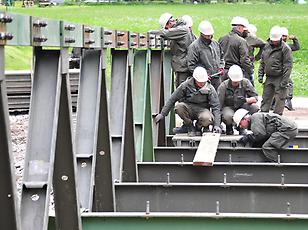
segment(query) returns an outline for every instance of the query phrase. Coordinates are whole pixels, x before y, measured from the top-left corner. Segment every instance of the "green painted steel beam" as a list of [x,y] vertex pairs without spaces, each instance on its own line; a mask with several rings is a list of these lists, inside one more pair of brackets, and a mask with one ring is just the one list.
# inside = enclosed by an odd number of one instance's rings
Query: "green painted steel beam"
[[26,15],[11,14],[7,14],[10,15],[13,19],[11,23],[7,23],[6,28],[7,32],[11,33],[13,36],[12,40],[7,40],[7,45],[18,46],[30,46],[31,44],[31,17]]
[[[86,216],[82,216],[83,230],[101,230],[105,229],[120,230],[156,230],[160,229],[177,230],[188,230],[186,229],[195,230],[227,230],[271,230],[275,229],[284,230],[302,230],[307,228],[308,224],[308,219],[298,219],[294,217],[273,217],[269,218],[256,216],[254,217],[240,217],[242,216],[234,217],[222,217],[214,214],[206,216],[199,216],[196,213],[196,217],[190,216],[180,215],[176,217],[175,215],[171,216],[158,216],[148,215],[148,218],[145,214],[142,216],[123,216],[114,214],[114,216],[95,216],[97,217]],[[55,230],[54,225],[54,218],[51,218],[49,230]]]
[[83,27],[82,25],[66,22],[61,21],[61,46],[66,47],[83,47]]

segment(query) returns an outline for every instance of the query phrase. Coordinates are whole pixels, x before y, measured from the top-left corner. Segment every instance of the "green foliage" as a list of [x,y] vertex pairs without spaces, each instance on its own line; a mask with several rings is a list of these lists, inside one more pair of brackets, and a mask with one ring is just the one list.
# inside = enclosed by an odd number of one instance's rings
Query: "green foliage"
[[[257,35],[266,41],[270,28],[275,25],[280,25],[288,28],[290,34],[295,34],[299,39],[301,46],[301,50],[293,53],[294,57],[294,65],[292,73],[292,78],[295,84],[295,95],[302,95],[308,96],[308,91],[305,87],[308,82],[307,66],[308,60],[308,39],[307,35],[308,21],[308,5],[298,5],[288,2],[288,4],[276,3],[271,4],[258,1],[245,3],[205,4],[169,4],[163,3],[157,4],[124,4],[80,5],[71,5],[41,8],[37,7],[28,8],[14,7],[10,8],[11,12],[62,20],[83,24],[96,25],[111,29],[129,30],[136,32],[146,32],[146,31],[159,28],[158,19],[161,14],[165,12],[171,12],[175,17],[179,17],[185,14],[191,15],[194,21],[193,30],[198,36],[198,25],[200,21],[207,19],[213,24],[215,32],[216,39],[230,31],[230,21],[233,16],[239,15],[248,18],[251,23],[256,25],[258,29]],[[30,62],[31,48],[22,48],[10,47],[7,51],[7,69],[26,69]],[[259,93],[261,91],[258,85]]]

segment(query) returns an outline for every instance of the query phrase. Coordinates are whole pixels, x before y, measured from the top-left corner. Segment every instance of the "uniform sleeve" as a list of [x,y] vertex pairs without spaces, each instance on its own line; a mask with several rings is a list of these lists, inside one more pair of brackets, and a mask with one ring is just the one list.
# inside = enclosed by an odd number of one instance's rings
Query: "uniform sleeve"
[[209,96],[209,105],[210,103],[212,113],[214,117],[214,120],[213,125],[215,126],[219,126],[221,123],[221,118],[220,105],[219,101],[218,96],[213,86],[211,85],[210,84],[211,90],[211,92]]
[[263,78],[264,74],[265,66],[263,55],[262,53],[261,58],[261,59],[258,72],[258,78]]
[[224,105],[225,96],[226,92],[226,87],[224,83],[221,83],[218,88],[217,91],[220,104],[221,111],[223,109]]
[[292,41],[294,42],[292,44],[288,44],[292,51],[298,51],[300,49],[300,45],[298,39],[295,37]]
[[240,60],[241,66],[245,71],[248,75],[250,75],[252,74],[251,61],[250,62],[249,54],[248,45],[246,41],[242,41],[240,46],[239,47]]
[[260,38],[256,38],[256,42],[255,47],[258,48],[259,48],[259,50],[257,54],[255,56],[255,60],[258,61],[261,59],[262,52],[266,43],[261,39]]
[[266,124],[264,123],[263,114],[256,114],[251,116],[251,125],[252,137],[255,142],[262,140],[267,136],[266,128]]
[[255,88],[251,83],[249,80],[246,82],[246,91],[247,97],[255,97],[256,99],[257,100],[258,100],[258,96],[257,92]]
[[293,63],[292,52],[290,48],[286,46],[283,50],[283,72],[282,81],[282,85],[287,85],[290,78],[292,67]]
[[196,66],[198,62],[199,58],[199,54],[194,45],[193,44],[195,43],[191,44],[188,48],[187,59],[188,69],[190,73],[193,73],[194,69],[198,66]]
[[225,66],[225,62],[223,56],[224,58],[224,54],[222,48],[220,44],[218,44],[220,55],[219,69],[220,68],[224,68]]
[[168,29],[163,29],[161,33],[161,35],[164,39],[171,40],[176,40],[184,38],[187,34],[188,33],[188,29],[187,28],[183,26],[178,26],[180,27],[176,27]]
[[176,102],[185,96],[185,87],[184,82],[173,92],[171,96],[163,107],[161,111],[161,114],[165,116],[167,116],[170,111]]

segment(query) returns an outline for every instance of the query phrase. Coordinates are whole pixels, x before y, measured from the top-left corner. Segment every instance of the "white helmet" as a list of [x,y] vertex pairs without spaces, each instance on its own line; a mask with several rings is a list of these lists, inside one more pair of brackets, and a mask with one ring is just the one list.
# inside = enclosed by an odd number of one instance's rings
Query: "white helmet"
[[282,36],[281,32],[281,28],[278,26],[273,26],[270,31],[270,35],[269,36],[271,41],[278,41],[280,40]]
[[228,75],[229,77],[232,81],[237,82],[241,81],[243,78],[243,73],[241,68],[237,65],[233,65],[229,68]]
[[231,23],[232,27],[234,25],[241,25],[247,28],[249,24],[248,20],[245,18],[238,16],[234,17],[233,18],[231,21]]
[[198,30],[204,35],[212,35],[214,34],[214,30],[211,23],[210,22],[205,20],[206,21],[202,21],[199,25]]
[[182,20],[185,22],[188,27],[192,27],[193,23],[192,17],[188,15],[184,15],[183,17],[182,15]]
[[236,126],[240,126],[239,125],[241,121],[249,112],[248,110],[241,108],[237,110],[234,114],[233,119],[236,124]]
[[288,30],[286,27],[281,27],[281,34],[285,36],[288,36],[289,35]]
[[165,28],[166,25],[170,19],[171,17],[172,19],[173,15],[169,13],[164,13],[160,16],[159,21],[159,22],[162,28]]
[[196,67],[194,70],[193,74],[193,78],[198,82],[207,82],[208,80],[208,76],[207,72],[205,68],[198,66],[200,67]]
[[256,35],[257,29],[255,25],[251,24],[249,24],[247,28],[250,34],[252,34],[254,37]]

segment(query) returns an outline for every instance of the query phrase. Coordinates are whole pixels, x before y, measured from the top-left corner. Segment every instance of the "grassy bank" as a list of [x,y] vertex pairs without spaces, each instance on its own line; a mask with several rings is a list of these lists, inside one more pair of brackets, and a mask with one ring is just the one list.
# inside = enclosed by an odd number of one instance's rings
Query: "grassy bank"
[[[240,15],[248,18],[250,22],[256,25],[258,29],[257,35],[263,39],[267,39],[270,28],[274,25],[286,26],[291,34],[295,34],[298,37],[301,44],[301,50],[294,53],[294,66],[292,74],[295,84],[295,95],[308,96],[308,91],[306,87],[308,84],[308,52],[307,48],[308,44],[308,37],[306,36],[308,27],[308,5],[278,4],[257,3],[251,4],[242,4],[202,4],[194,5],[172,4],[146,4],[110,5],[112,4],[85,6],[87,5],[73,6],[63,6],[40,8],[36,7],[28,8],[15,7],[8,10],[11,12],[68,21],[76,23],[85,24],[96,25],[112,29],[128,30],[138,32],[145,32],[159,27],[158,19],[162,12],[170,12],[176,17],[186,14],[192,15],[194,22],[193,29],[196,34],[198,34],[197,28],[200,21],[206,19],[211,21],[214,27],[216,39],[225,34],[230,30],[230,21],[233,16]],[[31,52],[31,48],[24,48],[8,47],[6,54],[6,69],[25,69],[29,68]],[[257,89],[260,93],[260,88]]]

